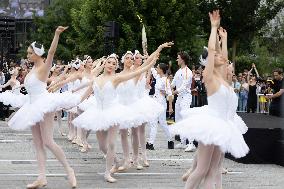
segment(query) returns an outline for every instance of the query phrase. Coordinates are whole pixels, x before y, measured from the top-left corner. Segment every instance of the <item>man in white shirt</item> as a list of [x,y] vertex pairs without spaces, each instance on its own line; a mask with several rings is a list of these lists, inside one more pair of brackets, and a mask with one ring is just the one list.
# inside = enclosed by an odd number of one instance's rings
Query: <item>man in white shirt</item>
[[[190,108],[192,100],[191,89],[192,78],[193,76],[192,71],[186,66],[189,62],[189,55],[185,52],[179,52],[177,58],[177,62],[180,67],[180,69],[176,72],[173,80],[171,84],[172,88],[176,88],[174,92],[173,91],[174,96],[176,94],[178,95],[177,99],[175,103],[175,121],[177,122],[181,120],[182,119],[181,112],[182,111],[187,109]],[[186,138],[181,138],[181,143],[176,146],[176,148],[186,148],[185,152],[186,151],[194,151],[195,147],[192,142],[194,141],[189,141],[189,143],[186,147]]]

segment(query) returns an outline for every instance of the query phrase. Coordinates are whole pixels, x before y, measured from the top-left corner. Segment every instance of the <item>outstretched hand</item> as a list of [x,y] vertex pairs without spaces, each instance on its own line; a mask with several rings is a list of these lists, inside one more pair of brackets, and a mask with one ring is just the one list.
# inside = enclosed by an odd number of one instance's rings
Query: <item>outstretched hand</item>
[[67,29],[68,29],[68,25],[67,27],[59,26],[58,26],[55,32],[55,33],[60,34]]
[[168,42],[164,43],[161,45],[159,46],[163,49],[164,48],[170,48],[173,44],[174,46],[174,42]]
[[219,36],[220,36],[222,40],[227,39],[227,33],[225,29],[221,27],[218,29]]
[[215,10],[211,13],[210,11],[209,14],[211,25],[211,27],[217,27],[217,29],[220,25],[220,22],[221,18],[219,12],[219,10]]

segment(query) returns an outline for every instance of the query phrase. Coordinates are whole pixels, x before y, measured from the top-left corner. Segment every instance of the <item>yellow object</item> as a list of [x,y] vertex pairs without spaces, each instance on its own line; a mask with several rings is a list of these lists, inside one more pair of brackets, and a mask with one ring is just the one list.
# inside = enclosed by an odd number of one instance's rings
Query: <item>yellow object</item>
[[267,101],[265,97],[266,96],[260,96],[259,98],[259,102],[264,103],[268,102]]

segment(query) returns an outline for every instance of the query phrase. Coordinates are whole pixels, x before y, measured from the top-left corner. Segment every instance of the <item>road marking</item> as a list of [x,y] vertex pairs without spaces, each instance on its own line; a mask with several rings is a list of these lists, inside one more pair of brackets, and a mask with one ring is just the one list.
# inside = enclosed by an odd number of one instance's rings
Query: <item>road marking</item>
[[[193,159],[168,159],[160,158],[162,159],[156,158],[151,158],[147,160],[152,161],[193,161]],[[13,160],[5,159],[0,159],[0,162],[12,162],[16,161],[27,162],[35,162],[38,160],[21,160],[17,159]],[[45,161],[50,162],[58,161],[59,160],[53,159],[49,159]]]
[[227,172],[227,174],[243,174],[243,172],[239,171],[231,171]]
[[147,160],[152,161],[193,161],[193,159],[171,159],[157,158],[152,158],[154,159],[151,158]]
[[0,140],[0,143],[10,143],[23,142],[22,140]]
[[32,134],[28,134],[20,133],[15,135],[19,136],[32,136]]
[[[140,173],[114,173],[114,175],[146,175],[144,176],[149,175],[179,175],[183,173],[150,173],[142,172]],[[106,173],[97,173],[100,175],[104,175]]]
[[[3,159],[1,160],[0,158],[0,162],[35,162],[38,160],[13,160]],[[54,159],[45,160],[48,162],[54,162],[59,160]]]

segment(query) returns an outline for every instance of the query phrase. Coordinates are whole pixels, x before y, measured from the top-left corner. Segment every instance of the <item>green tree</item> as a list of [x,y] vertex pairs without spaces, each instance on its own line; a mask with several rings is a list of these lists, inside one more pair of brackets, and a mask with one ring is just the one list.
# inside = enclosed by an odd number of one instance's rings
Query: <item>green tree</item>
[[274,18],[277,14],[284,6],[284,1],[276,0],[239,0],[210,0],[212,1],[205,0],[201,0],[199,6],[201,11],[204,15],[205,18],[204,27],[208,32],[209,26],[209,22],[208,17],[205,16],[208,12],[215,8],[219,8],[221,11],[222,21],[222,26],[226,28],[228,32],[229,36],[230,47],[232,47],[232,59],[235,63],[235,59],[238,45],[241,43],[246,43],[252,41],[255,35],[259,34],[263,30],[261,30],[267,23],[269,21]]
[[45,46],[47,51],[52,41],[56,27],[60,25],[65,26],[69,26],[68,30],[61,36],[58,46],[56,54],[56,58],[64,60],[68,60],[72,58],[75,53],[76,45],[73,40],[76,39],[77,35],[71,24],[72,20],[71,19],[71,9],[79,4],[83,0],[70,0],[66,1],[60,0],[53,0],[50,6],[46,9],[44,17],[35,18],[34,23],[36,28],[32,35],[31,39],[37,41]]
[[[72,24],[76,31],[79,37],[77,39],[80,52],[98,56],[104,55],[104,22],[112,20],[118,22],[120,27],[119,39],[116,43],[116,52],[121,55],[123,53],[127,50],[140,49],[141,51],[141,29],[142,27],[138,20],[137,15],[141,16],[146,27],[148,42],[148,51],[152,52],[157,46],[163,42],[173,40],[175,43],[175,47],[167,51],[175,60],[176,54],[179,50],[185,50],[189,51],[195,61],[202,50],[202,46],[204,45],[204,39],[198,37],[204,33],[199,26],[200,24],[200,13],[196,5],[198,1],[176,0],[167,0],[163,1],[155,0],[150,1],[144,0],[114,0],[98,1],[86,0],[81,5],[79,9],[74,7],[72,10]],[[162,57],[165,61],[170,58]]]

